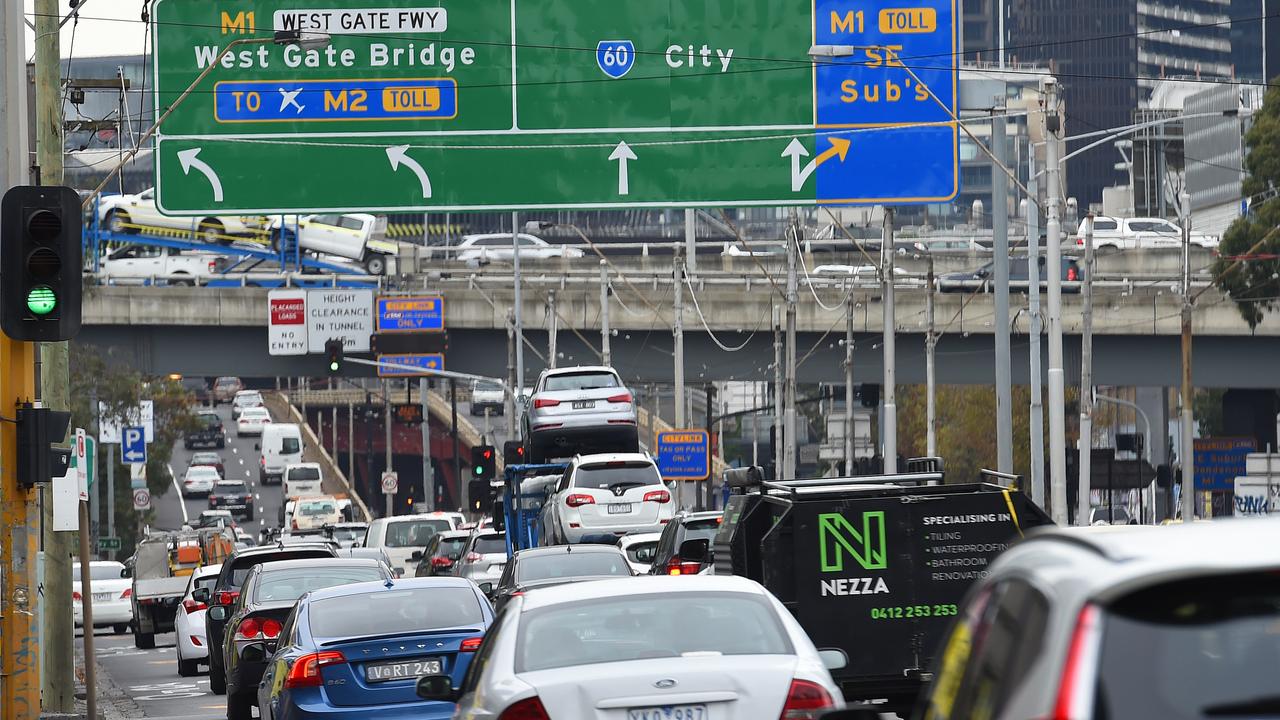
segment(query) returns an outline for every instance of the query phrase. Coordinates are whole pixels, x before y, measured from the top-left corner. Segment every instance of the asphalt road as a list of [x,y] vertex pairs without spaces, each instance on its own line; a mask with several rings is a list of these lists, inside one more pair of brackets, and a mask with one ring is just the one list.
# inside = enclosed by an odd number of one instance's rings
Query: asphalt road
[[[223,404],[216,409],[227,431],[226,447],[222,450],[208,449],[219,453],[223,460],[226,479],[243,479],[255,495],[255,517],[253,521],[237,523],[256,539],[264,519],[269,527],[277,527],[282,494],[281,486],[271,485],[264,488],[259,485],[260,450],[254,449],[260,438],[254,436],[237,437],[229,405]],[[176,488],[155,500],[156,524],[164,528],[177,528],[183,524],[183,504],[188,518],[194,519],[204,510],[208,509],[207,499],[200,497],[180,499],[180,491]],[[180,443],[173,451],[170,467],[176,483],[180,484],[193,453],[206,451],[205,447],[187,451]]]
[[[213,720],[226,717],[224,697],[214,695],[209,691],[207,674],[184,678],[178,677],[173,634],[156,635],[157,647],[151,650],[135,649],[131,634],[107,635],[101,629],[95,635],[95,653],[100,671],[106,673],[108,682],[99,682],[99,708],[109,703],[121,708],[127,717],[143,717],[156,720]],[[128,698],[138,711],[128,709],[129,703],[121,703],[118,698],[106,697],[105,687],[113,687]]]

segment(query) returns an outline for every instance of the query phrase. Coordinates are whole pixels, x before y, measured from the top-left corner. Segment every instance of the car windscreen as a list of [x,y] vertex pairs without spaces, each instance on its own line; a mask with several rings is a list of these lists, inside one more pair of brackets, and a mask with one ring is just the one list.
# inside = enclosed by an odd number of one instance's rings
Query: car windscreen
[[579,602],[559,604],[526,611],[523,615],[516,646],[515,669],[517,673],[564,667],[642,659],[679,657],[694,653],[719,653],[723,655],[793,655],[793,648],[776,613],[762,596],[715,592],[678,592],[667,594],[624,594]]
[[296,601],[303,593],[334,586],[354,583],[382,580],[383,576],[377,567],[369,566],[351,567],[353,566],[321,567],[312,566],[308,567],[265,571],[260,576],[255,587],[253,601],[258,602]]
[[331,536],[334,540],[342,541],[362,539],[366,533],[366,529],[358,527],[337,527],[332,529]]
[[721,517],[716,517],[686,521],[684,526],[685,532],[683,541],[694,539],[714,539],[719,531],[721,521]]
[[606,552],[560,552],[553,554],[538,555],[521,558],[517,566],[517,580],[522,583],[563,578],[598,576],[631,576],[631,571],[622,553]]
[[474,391],[489,392],[502,392],[502,385],[498,383],[489,381],[477,381],[474,387]]
[[222,482],[218,482],[214,489],[217,494],[242,494],[248,491],[245,483],[237,481],[226,481]]
[[221,419],[217,414],[211,413],[200,413],[198,417],[198,423],[206,428],[212,428],[221,425]]
[[605,372],[584,372],[580,373],[569,373],[547,376],[542,391],[568,391],[619,387],[618,378],[611,373]]
[[591,489],[609,489],[613,490],[662,484],[662,480],[655,466],[646,462],[620,462],[616,463],[580,466],[573,476],[573,487]]
[[330,515],[337,512],[336,504],[325,502],[323,503],[303,503],[298,508],[298,513],[302,515],[312,516],[323,515]]
[[466,543],[466,537],[458,537],[460,538],[442,539],[437,549],[436,554],[453,559],[457,559],[460,555]]
[[452,529],[447,519],[424,519],[392,523],[387,524],[384,546],[396,548],[405,547],[424,547],[434,534]]
[[281,444],[280,453],[285,454],[295,454],[301,451],[300,442],[298,438],[285,436],[281,438]]
[[466,587],[437,587],[427,588],[382,590],[311,601],[308,606],[309,624],[312,635],[318,638],[346,638],[451,629],[482,629],[484,621],[483,610],[474,591]]
[[[90,564],[90,573],[91,581],[121,579],[122,575],[123,565],[114,564],[106,565]],[[78,563],[73,565],[72,574],[72,578],[74,582],[81,582],[81,567]]]
[[1280,666],[1280,575],[1270,572],[1196,577],[1146,588],[1108,606],[1103,617],[1094,718],[1157,717],[1174,720],[1210,717],[1274,717],[1280,706],[1280,685],[1276,681],[1276,668]]
[[264,402],[262,397],[258,392],[247,394],[239,394],[234,398],[234,402],[241,405],[260,405]]
[[191,465],[215,465],[223,463],[221,457],[213,453],[196,453],[192,455]]
[[491,535],[477,537],[471,551],[481,554],[493,554],[506,552],[506,545],[504,536],[500,535]]
[[316,480],[320,479],[320,472],[318,468],[310,467],[291,468],[288,473],[288,480],[293,481],[303,481]]

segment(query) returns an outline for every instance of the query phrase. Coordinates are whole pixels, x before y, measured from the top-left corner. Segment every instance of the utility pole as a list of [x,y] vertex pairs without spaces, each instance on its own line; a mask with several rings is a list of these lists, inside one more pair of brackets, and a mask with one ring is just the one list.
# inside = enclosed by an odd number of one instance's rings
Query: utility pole
[[1033,146],[1029,148],[1028,167],[1029,176],[1028,185],[1029,194],[1027,206],[1028,258],[1028,290],[1030,389],[1029,425],[1031,498],[1041,508],[1045,507],[1043,414],[1041,352],[1040,275],[1039,271],[1040,243],[1038,207],[1038,182],[1036,176],[1035,152]]
[[354,419],[354,404],[348,401],[347,414],[347,443],[348,447],[347,460],[347,474],[349,482],[354,488],[356,485],[356,471],[354,462],[355,448]]
[[1067,525],[1065,450],[1065,376],[1063,358],[1063,341],[1061,295],[1061,228],[1059,214],[1060,178],[1059,159],[1062,121],[1058,111],[1059,86],[1054,78],[1048,77],[1041,80],[1041,90],[1045,100],[1046,121],[1047,245],[1049,352],[1048,378],[1049,382],[1050,498],[1051,518],[1060,526]]
[[[674,387],[673,398],[675,426],[678,430],[686,428],[685,404],[684,346],[683,331],[683,274],[677,245],[673,266],[673,286],[674,294],[673,317],[674,359]],[[677,485],[678,502],[681,509],[686,508],[684,497],[684,483]]]
[[1183,522],[1192,522],[1195,517],[1194,449],[1193,426],[1192,333],[1192,301],[1190,293],[1190,208],[1189,197],[1184,193],[1182,197],[1182,281],[1181,332],[1181,366],[1180,461],[1182,472],[1181,506]]
[[1079,459],[1077,466],[1079,471],[1076,525],[1088,526],[1090,513],[1092,429],[1092,423],[1095,407],[1092,379],[1092,321],[1093,317],[1092,290],[1092,275],[1094,255],[1093,238],[1094,213],[1089,212],[1084,222],[1084,261],[1082,287],[1083,310],[1082,317],[1080,411],[1079,422],[1080,426]]
[[772,320],[774,335],[774,386],[773,397],[774,419],[774,455],[773,460],[775,472],[775,479],[794,479],[782,475],[784,455],[783,420],[784,355],[782,321],[782,309],[775,305],[772,310],[773,314]]
[[[509,309],[507,316],[507,346],[508,352],[507,375],[507,386],[513,390],[517,389],[517,356],[514,323],[514,309]],[[507,433],[509,438],[516,438],[516,430],[517,426],[516,417],[518,410],[515,400],[518,396],[518,390],[516,395],[511,395],[506,398],[506,411]]]
[[556,295],[554,290],[548,291],[547,310],[548,346],[548,360],[550,368],[557,368],[557,349],[558,317],[556,311]]
[[[385,454],[385,471],[389,472],[393,470],[392,416],[388,380],[382,379],[382,388],[384,403]],[[394,495],[386,494],[386,517],[392,517],[394,513]]]
[[883,405],[882,431],[883,443],[883,473],[888,474],[897,473],[896,405],[895,380],[896,368],[896,336],[894,300],[894,246],[893,209],[885,206],[883,214],[883,225],[881,255],[882,308],[883,312],[883,387],[882,391]]
[[935,328],[934,302],[935,284],[934,257],[928,253],[926,301],[926,322],[927,326],[926,343],[926,394],[927,398],[926,415],[926,456],[937,457],[936,410],[936,376],[935,351],[937,339]]
[[[460,487],[460,492],[463,508],[470,507],[469,487],[462,479],[460,450],[458,432],[456,382],[454,378],[449,378],[451,429],[452,454],[455,475],[455,480]],[[427,439],[430,438],[428,421],[429,417],[424,412],[424,425],[428,425]],[[486,407],[486,422],[490,410]],[[488,439],[488,429],[486,426],[486,434],[484,440]],[[434,482],[434,474],[431,478]]]
[[855,400],[854,371],[854,327],[855,319],[854,312],[855,306],[852,285],[849,286],[846,302],[846,325],[844,370],[845,376],[845,428],[844,451],[845,460],[844,471],[845,475],[852,475],[854,463],[854,406]]
[[[1013,473],[1012,408],[1009,301],[1008,183],[1008,175],[993,167],[992,211],[994,276],[995,284],[994,312],[997,454],[997,470],[1003,473]],[[993,109],[991,145],[997,165],[1006,166],[1005,96],[996,97]]]
[[515,370],[516,374],[515,383],[512,387],[516,388],[517,397],[523,396],[524,386],[524,361],[522,311],[522,284],[518,216],[518,212],[512,212],[513,274],[513,282],[514,292],[513,307],[514,315],[513,319],[515,352]]
[[696,211],[690,207],[685,210],[685,242],[686,268],[689,273],[696,273],[697,269],[696,248]]
[[[43,628],[41,679],[42,711],[68,713],[74,711],[74,637],[71,600],[73,578],[71,566],[72,545],[70,532],[53,532],[53,506],[51,485],[42,485],[43,500],[41,510],[44,569],[41,621]],[[35,115],[36,157],[42,185],[55,186],[63,184],[63,142],[59,23],[59,3],[55,0],[35,0]],[[40,395],[46,407],[58,410],[69,410],[69,372],[68,343],[41,343]]]
[[601,328],[601,355],[602,365],[611,366],[609,299],[611,292],[609,283],[608,264],[602,258],[599,263],[600,275],[600,306]]
[[797,462],[796,413],[797,349],[796,336],[798,281],[797,270],[797,254],[799,250],[800,232],[797,212],[793,206],[789,212],[790,236],[787,247],[786,312],[786,354],[785,359],[783,437],[783,472],[786,479],[796,478]]
[[[424,496],[424,506],[427,511],[436,511],[435,502],[436,496],[430,442],[430,414],[428,392],[428,377],[419,377],[418,382],[423,419],[421,425],[423,490]],[[451,392],[453,389],[453,380],[450,379]]]

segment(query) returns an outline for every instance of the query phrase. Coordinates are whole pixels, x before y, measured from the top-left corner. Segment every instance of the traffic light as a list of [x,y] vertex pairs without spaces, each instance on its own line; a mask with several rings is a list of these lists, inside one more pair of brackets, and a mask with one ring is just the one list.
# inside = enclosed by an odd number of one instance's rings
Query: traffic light
[[74,190],[59,186],[16,186],[6,192],[0,204],[0,275],[3,279],[0,295],[0,328],[13,340],[54,342],[69,340],[77,334],[81,325],[82,262],[80,201]]
[[327,370],[329,375],[337,375],[341,373],[344,349],[343,341],[339,339],[333,339],[325,341],[325,350],[327,361]]
[[496,453],[494,447],[489,445],[481,445],[472,447],[472,469],[473,479],[488,481],[492,480],[496,475],[495,468]]
[[55,443],[59,443],[65,438],[71,417],[71,413],[47,408],[22,407],[17,409],[17,475],[19,486],[23,488],[31,488],[40,483],[50,483],[54,474],[64,475],[69,464],[69,450],[51,447]]
[[516,465],[525,463],[525,451],[522,441],[516,440],[504,441],[503,453],[504,465]]
[[481,479],[471,479],[468,484],[468,494],[471,505],[471,510],[475,512],[486,513],[490,511],[493,505],[493,493],[488,481]]
[[858,394],[863,408],[874,408],[878,406],[880,401],[880,385],[872,383],[862,383],[858,389]]

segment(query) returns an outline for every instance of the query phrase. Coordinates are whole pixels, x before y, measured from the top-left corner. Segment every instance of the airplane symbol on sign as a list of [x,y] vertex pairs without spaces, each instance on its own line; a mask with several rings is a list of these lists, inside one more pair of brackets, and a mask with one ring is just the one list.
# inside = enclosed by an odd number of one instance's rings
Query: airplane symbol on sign
[[297,96],[302,92],[302,88],[298,88],[288,92],[285,88],[277,88],[282,96],[281,104],[279,110],[281,112],[287,107],[291,106],[295,107],[298,114],[303,113],[304,106],[298,103]]

